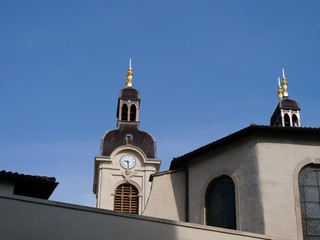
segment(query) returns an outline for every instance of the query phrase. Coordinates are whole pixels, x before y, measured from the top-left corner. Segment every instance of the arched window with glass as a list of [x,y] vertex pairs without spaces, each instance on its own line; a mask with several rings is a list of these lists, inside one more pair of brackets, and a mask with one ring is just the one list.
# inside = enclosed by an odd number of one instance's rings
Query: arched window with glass
[[302,221],[303,239],[320,239],[320,165],[310,164],[305,167],[300,171],[299,176],[299,181],[300,201]]
[[236,221],[235,198],[235,188],[233,180],[228,176],[224,175],[213,180],[209,185],[207,189],[205,198],[206,214],[206,223],[207,225],[219,227],[231,229],[236,229]]

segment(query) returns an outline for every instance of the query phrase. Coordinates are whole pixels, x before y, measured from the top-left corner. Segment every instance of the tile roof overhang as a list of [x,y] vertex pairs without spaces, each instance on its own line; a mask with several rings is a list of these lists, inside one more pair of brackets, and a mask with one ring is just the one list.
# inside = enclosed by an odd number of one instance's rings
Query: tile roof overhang
[[19,195],[37,198],[44,199],[48,199],[51,195],[58,184],[58,183],[54,177],[39,176],[31,175],[20,174],[16,172],[10,172],[2,170],[1,172],[0,170],[0,181],[3,180],[9,180],[13,182],[14,184],[14,194]]

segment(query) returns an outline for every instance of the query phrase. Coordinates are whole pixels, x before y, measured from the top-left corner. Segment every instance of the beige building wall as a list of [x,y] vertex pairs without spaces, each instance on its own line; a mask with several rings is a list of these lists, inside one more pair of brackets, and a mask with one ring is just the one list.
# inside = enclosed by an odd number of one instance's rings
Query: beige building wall
[[291,143],[269,142],[259,143],[258,147],[259,159],[259,167],[260,185],[263,203],[263,213],[265,221],[265,234],[291,239],[302,239],[301,214],[298,181],[298,175],[302,167],[310,163],[320,163],[320,153],[319,142],[309,142],[308,145],[306,141],[300,142],[293,139]]
[[320,163],[320,149],[316,142],[306,145],[306,142],[302,143],[289,143],[271,142],[268,139],[257,142],[251,140],[246,142],[229,146],[227,151],[220,150],[221,153],[208,154],[200,158],[195,160],[189,168],[189,182],[190,222],[205,224],[205,192],[211,180],[222,175],[226,175],[231,176],[235,184],[236,195],[237,227],[240,231],[247,231],[269,235],[287,239],[302,239],[300,204],[298,184],[298,174],[302,167],[310,163]]
[[235,186],[236,217],[237,229],[241,231],[246,231],[258,233],[264,233],[264,222],[262,214],[262,204],[258,178],[259,176],[257,162],[257,153],[256,142],[253,140],[236,142],[216,151],[206,154],[195,160],[189,165],[189,221],[194,223],[205,224],[206,222],[205,201],[206,189],[212,180],[223,175],[229,176],[233,179]]
[[[139,193],[139,214],[143,212],[150,194],[151,182],[149,181],[150,175],[156,173],[160,166],[161,161],[157,159],[148,159],[140,149],[131,145],[125,145],[118,148],[113,151],[110,157],[104,156],[99,156],[95,158],[95,178],[97,202],[97,207],[106,209],[113,210],[115,188],[124,183],[130,183],[138,189]],[[125,170],[120,165],[120,158],[125,155],[129,154],[135,157],[136,161],[135,167],[129,170]]]
[[222,175],[229,175],[235,183],[235,194],[237,230],[262,234],[287,239],[303,239],[302,234],[298,177],[300,170],[309,163],[320,163],[320,142],[302,138],[298,140],[285,138],[259,137],[252,135],[241,139],[241,141],[235,141],[195,158],[188,162],[187,171],[161,173],[154,175],[152,193],[144,215],[159,216],[163,218],[185,221],[206,225],[205,199],[206,189],[212,180]]
[[117,239],[162,240],[176,240],[174,239],[192,240],[196,239],[207,240],[217,239],[222,240],[262,240],[281,239],[279,238],[272,238],[261,235],[242,232],[179,222],[129,214],[119,213],[107,210],[85,207],[62,203],[19,197],[12,198],[8,197],[0,196],[0,221],[1,239],[12,240],[21,239],[44,240],[68,240],[72,239],[83,240]]
[[[169,172],[166,174],[156,174],[153,179],[152,192],[146,209],[144,215],[153,216],[182,221],[188,221],[194,223],[205,225],[206,221],[205,204],[205,196],[207,187],[212,180],[222,175],[227,175],[231,177],[235,184],[236,194],[237,230],[258,233],[264,233],[264,222],[262,214],[262,203],[258,183],[258,177],[257,154],[256,144],[254,140],[243,143],[239,142],[218,151],[212,152],[193,160],[189,166],[188,171]],[[188,210],[187,209],[187,200],[189,205]],[[190,187],[187,191],[187,185]]]
[[186,221],[186,182],[186,176],[185,171],[178,170],[172,172],[170,171],[157,174],[154,175],[152,181],[152,189],[149,200],[143,215],[156,217],[174,220],[179,221]]

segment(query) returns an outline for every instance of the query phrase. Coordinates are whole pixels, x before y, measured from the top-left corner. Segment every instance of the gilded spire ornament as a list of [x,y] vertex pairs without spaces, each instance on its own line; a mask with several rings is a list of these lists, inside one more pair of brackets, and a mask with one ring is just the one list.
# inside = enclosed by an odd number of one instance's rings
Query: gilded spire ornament
[[278,77],[278,87],[277,94],[280,102],[283,98],[283,92],[282,88],[280,84],[280,77]]
[[288,86],[288,82],[286,80],[284,69],[283,67],[282,69],[282,82],[283,96],[284,98],[288,98],[288,92],[287,90]]
[[131,65],[131,57],[129,61],[129,66],[126,79],[126,84],[125,82],[126,87],[132,87],[132,81],[133,73]]

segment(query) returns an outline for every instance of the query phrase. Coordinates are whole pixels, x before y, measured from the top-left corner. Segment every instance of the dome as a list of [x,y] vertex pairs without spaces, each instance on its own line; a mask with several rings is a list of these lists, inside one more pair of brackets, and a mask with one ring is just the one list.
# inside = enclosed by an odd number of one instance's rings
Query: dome
[[287,99],[283,99],[279,104],[279,108],[282,109],[283,109],[290,110],[288,109],[295,110],[300,110],[299,104],[295,101],[288,98],[285,98]]
[[146,154],[147,158],[155,158],[156,144],[152,136],[146,132],[140,131],[136,125],[120,125],[118,129],[112,130],[106,133],[103,140],[101,154],[104,156],[110,156],[113,151],[117,148],[121,146],[125,146],[127,144],[126,139],[129,135],[131,138],[130,144],[139,148]]
[[140,96],[139,91],[133,88],[129,87],[125,88],[123,88],[120,92],[120,94],[119,99],[126,100],[138,101],[140,100]]

